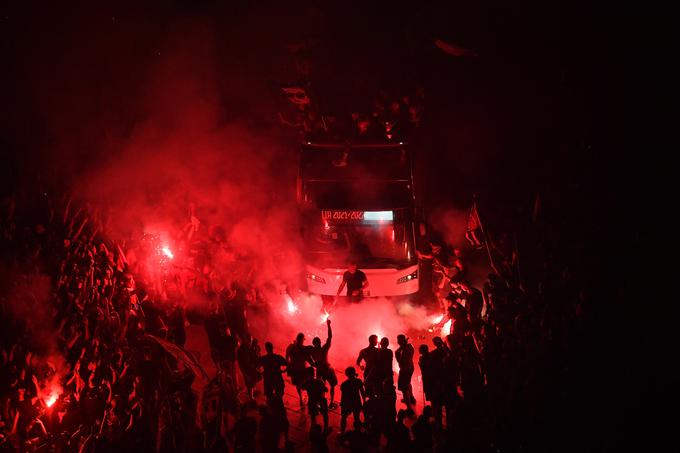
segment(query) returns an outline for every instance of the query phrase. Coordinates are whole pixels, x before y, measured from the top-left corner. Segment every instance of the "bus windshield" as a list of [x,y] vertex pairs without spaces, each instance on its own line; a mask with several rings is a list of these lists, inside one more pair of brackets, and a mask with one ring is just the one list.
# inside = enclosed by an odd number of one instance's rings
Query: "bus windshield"
[[322,268],[344,268],[350,258],[355,259],[359,268],[391,268],[398,269],[410,266],[415,263],[414,238],[413,228],[411,222],[397,219],[392,220],[347,222],[340,223],[326,220],[316,217],[315,221],[304,222],[303,235],[306,244],[309,264]]

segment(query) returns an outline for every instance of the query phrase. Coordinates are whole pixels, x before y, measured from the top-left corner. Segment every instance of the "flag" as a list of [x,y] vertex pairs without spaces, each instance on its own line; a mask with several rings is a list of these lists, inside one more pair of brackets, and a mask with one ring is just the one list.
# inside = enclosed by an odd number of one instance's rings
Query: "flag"
[[470,212],[468,219],[467,227],[465,236],[468,241],[473,248],[478,249],[483,248],[484,244],[484,236],[476,206],[476,202],[474,202]]
[[205,370],[191,353],[180,346],[157,337],[153,335],[147,334],[146,337],[153,340],[161,346],[164,350],[178,361],[183,363],[183,365],[191,370],[199,380],[209,381],[210,378]]

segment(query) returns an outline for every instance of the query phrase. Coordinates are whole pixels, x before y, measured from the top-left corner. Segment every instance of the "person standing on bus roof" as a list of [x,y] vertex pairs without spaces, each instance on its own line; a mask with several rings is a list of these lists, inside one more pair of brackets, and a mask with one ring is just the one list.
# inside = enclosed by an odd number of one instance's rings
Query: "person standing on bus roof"
[[338,289],[337,294],[338,297],[347,285],[347,296],[350,302],[360,302],[363,298],[364,291],[369,285],[366,275],[360,270],[358,270],[356,262],[355,263],[352,259],[348,264],[348,270],[344,272],[342,281]]

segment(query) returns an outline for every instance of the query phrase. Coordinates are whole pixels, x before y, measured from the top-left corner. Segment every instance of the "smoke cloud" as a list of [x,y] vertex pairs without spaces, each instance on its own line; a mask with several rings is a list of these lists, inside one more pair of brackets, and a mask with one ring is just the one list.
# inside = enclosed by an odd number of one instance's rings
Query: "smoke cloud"
[[[128,36],[113,35],[109,38],[89,30],[99,52],[90,59],[88,46],[81,46],[58,63],[86,79],[88,84],[80,86],[78,76],[64,70],[53,85],[46,81],[36,85],[34,102],[39,105],[54,143],[50,145],[50,164],[58,169],[54,175],[70,189],[75,199],[84,202],[107,219],[102,236],[118,240],[133,238],[126,248],[132,262],[135,248],[146,234],[160,237],[179,262],[187,251],[176,248],[177,236],[196,218],[204,233],[217,225],[229,251],[217,255],[213,264],[218,271],[240,267],[241,256],[249,256],[255,284],[270,291],[271,282],[288,281],[300,272],[300,260],[295,199],[296,140],[273,123],[276,117],[263,72],[271,68],[275,50],[262,51],[268,46],[279,46],[286,39],[273,33],[264,41],[242,32],[248,23],[257,20],[255,14],[236,27],[231,37],[218,34],[216,25],[204,18],[175,21],[164,34],[159,25],[143,31],[144,24],[127,24]],[[338,307],[332,314],[336,335],[333,354],[344,361],[355,356],[371,333],[388,336],[394,345],[396,334],[426,329],[430,322],[425,309],[383,300],[371,300],[361,305]],[[287,303],[274,292],[270,314],[250,319],[255,332],[277,336],[270,339],[279,347],[290,342],[298,330],[325,338],[320,299],[303,295],[299,312],[287,313]],[[434,227],[443,232],[446,242],[459,246],[464,230],[464,213],[444,209],[434,215]],[[137,44],[134,37],[144,37],[134,58],[129,56]],[[257,47],[257,58],[243,56],[251,46]],[[61,84],[70,88],[65,92],[58,89]],[[75,33],[62,45],[77,38]],[[250,39],[246,44],[235,37]],[[112,62],[127,66],[114,68]]]
[[436,231],[440,233],[444,242],[454,247],[461,247],[465,246],[465,235],[469,211],[457,209],[450,206],[440,206],[431,213],[429,217],[429,223]]
[[326,319],[330,319],[333,332],[332,346],[329,359],[339,374],[347,367],[353,365],[360,350],[368,345],[368,336],[374,334],[379,338],[388,337],[390,341],[390,348],[394,350],[398,347],[396,343],[396,335],[403,334],[409,336],[418,335],[410,341],[416,345],[428,341],[434,334],[423,335],[433,324],[439,314],[430,312],[423,306],[416,306],[405,301],[396,303],[384,298],[368,299],[359,304],[339,304],[328,313],[323,308],[321,297],[301,293],[293,299],[283,296],[272,304],[268,315],[251,319],[256,335],[262,342],[271,341],[281,354],[286,346],[293,342],[297,333],[301,332],[305,334],[307,345],[317,335],[324,343],[327,335]]

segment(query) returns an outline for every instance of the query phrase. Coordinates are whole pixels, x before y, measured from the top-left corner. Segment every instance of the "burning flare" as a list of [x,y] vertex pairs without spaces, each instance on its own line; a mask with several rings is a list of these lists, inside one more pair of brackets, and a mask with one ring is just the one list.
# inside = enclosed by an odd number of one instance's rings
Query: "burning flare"
[[451,332],[451,327],[452,321],[450,318],[443,326],[441,330],[441,334],[442,336],[446,336],[450,334]]
[[438,326],[439,326],[442,321],[444,317],[444,314],[439,314],[441,315],[437,315],[433,316],[430,320],[430,324],[431,326],[432,327],[428,328],[428,332],[433,333]]
[[48,406],[46,407],[51,407],[56,401],[58,399],[58,395],[55,393],[54,393],[48,397],[45,402],[45,404]]
[[295,303],[292,298],[288,295],[284,296],[287,300],[287,309],[290,315],[297,313],[299,310],[299,308]]
[[325,309],[324,308],[324,312],[321,316],[321,324],[325,324],[328,319],[330,315],[330,313]]
[[163,246],[162,249],[162,253],[167,257],[170,259],[174,259],[174,255],[168,246]]

